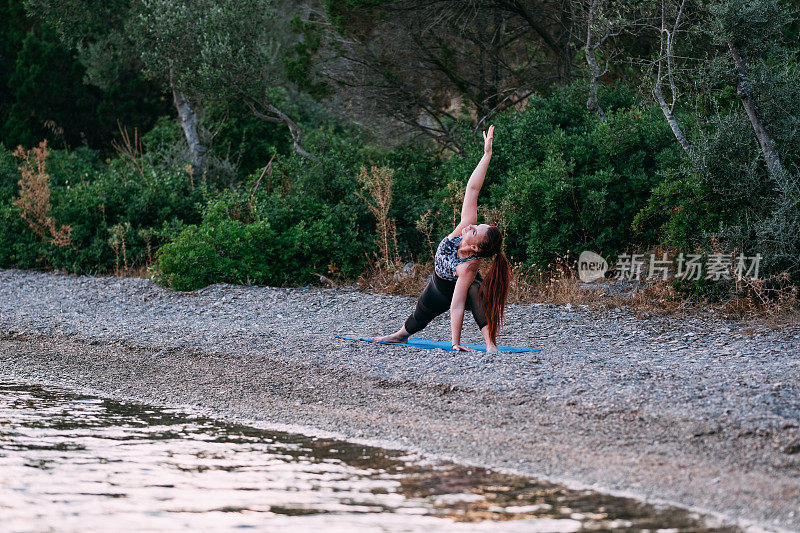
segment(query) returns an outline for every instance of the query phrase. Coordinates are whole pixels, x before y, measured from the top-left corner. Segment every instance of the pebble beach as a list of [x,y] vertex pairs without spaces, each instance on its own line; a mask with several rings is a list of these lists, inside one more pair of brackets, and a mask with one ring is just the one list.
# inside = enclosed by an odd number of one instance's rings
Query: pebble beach
[[[269,425],[300,427],[531,475],[547,479],[711,512],[753,529],[800,531],[800,327],[779,328],[727,320],[707,311],[684,316],[636,315],[626,306],[598,311],[584,306],[510,305],[498,344],[538,348],[539,352],[493,354],[447,352],[342,340],[336,336],[371,336],[396,330],[413,308],[414,298],[360,292],[355,288],[281,288],[214,285],[198,291],[180,294],[139,278],[92,277],[2,269],[0,281],[0,377],[94,391],[108,397],[201,409],[218,417]],[[418,336],[437,341],[449,341],[449,318],[445,313]],[[479,331],[466,314],[463,341],[481,343]]]

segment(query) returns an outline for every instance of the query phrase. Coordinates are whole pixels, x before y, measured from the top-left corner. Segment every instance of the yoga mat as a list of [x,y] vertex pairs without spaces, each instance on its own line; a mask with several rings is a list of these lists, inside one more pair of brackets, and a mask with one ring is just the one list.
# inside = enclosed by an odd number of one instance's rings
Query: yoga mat
[[[338,336],[336,338],[359,341],[372,342],[383,344],[406,346],[422,349],[432,349],[436,348],[448,351],[457,351],[452,349],[451,344],[447,342],[440,342],[416,338],[410,338],[407,343],[400,343],[382,342],[374,341],[369,338],[357,338]],[[533,348],[523,347],[498,346],[498,350],[502,352],[518,353],[529,352],[537,352],[542,350]],[[479,351],[486,352],[486,345],[477,344],[462,343],[463,346]]]

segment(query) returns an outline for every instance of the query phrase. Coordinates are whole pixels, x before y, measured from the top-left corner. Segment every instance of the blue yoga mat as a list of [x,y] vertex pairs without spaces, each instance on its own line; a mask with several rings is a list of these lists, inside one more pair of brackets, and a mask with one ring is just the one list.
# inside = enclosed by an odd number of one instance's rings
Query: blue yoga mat
[[[432,349],[436,348],[448,351],[457,351],[452,349],[451,344],[447,342],[440,342],[415,338],[408,339],[407,343],[401,343],[381,342],[375,341],[370,338],[354,338],[341,336],[337,336],[337,338],[349,340],[372,342],[383,344],[406,346],[423,349]],[[540,349],[521,347],[498,346],[498,350],[502,352],[520,353],[527,352],[536,352],[541,351]],[[486,352],[486,345],[462,343],[463,346],[479,351]]]

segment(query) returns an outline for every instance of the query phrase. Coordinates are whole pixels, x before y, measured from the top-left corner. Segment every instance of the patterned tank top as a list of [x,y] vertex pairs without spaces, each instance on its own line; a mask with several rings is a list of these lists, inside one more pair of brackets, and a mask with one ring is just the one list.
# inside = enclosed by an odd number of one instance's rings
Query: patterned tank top
[[457,281],[456,268],[459,264],[471,261],[479,257],[476,255],[472,255],[466,258],[459,258],[457,254],[459,245],[462,239],[462,235],[453,238],[445,237],[438,246],[435,256],[435,272],[442,278],[446,280],[453,281]]

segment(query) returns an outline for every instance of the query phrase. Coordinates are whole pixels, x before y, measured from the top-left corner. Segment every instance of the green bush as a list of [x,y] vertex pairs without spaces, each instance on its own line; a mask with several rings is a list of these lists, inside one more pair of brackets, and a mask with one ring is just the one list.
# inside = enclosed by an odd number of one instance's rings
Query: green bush
[[122,265],[109,241],[112,235],[111,228],[127,223],[131,229],[124,235],[128,267],[138,267],[146,264],[149,244],[151,255],[160,244],[157,231],[166,223],[173,223],[177,220],[190,223],[199,221],[198,203],[203,204],[203,189],[191,185],[188,173],[182,168],[167,169],[144,166],[141,173],[117,159],[92,178],[73,185],[54,190],[53,214],[59,223],[71,225],[73,247],[51,249],[46,257],[53,266],[75,272],[107,271]]
[[245,194],[229,192],[209,204],[200,224],[187,226],[173,241],[159,249],[156,280],[177,290],[192,290],[217,282],[277,285],[293,285],[318,281],[320,275],[330,275],[329,269],[349,277],[357,275],[363,267],[364,251],[358,231],[346,206],[329,206],[316,199],[300,196],[287,199],[274,194],[264,197],[251,209]]
[[19,192],[18,182],[20,178],[19,171],[17,167],[17,162],[13,156],[12,151],[7,149],[0,143],[0,204],[10,202]]
[[[77,273],[109,272],[119,267],[137,268],[144,265],[166,237],[165,227],[200,221],[197,204],[204,203],[204,189],[191,186],[187,172],[181,168],[159,168],[143,160],[142,173],[117,158],[104,166],[98,159],[96,152],[82,147],[71,152],[52,150],[48,159],[47,171],[50,176],[50,213],[58,226],[71,226],[70,246],[58,247],[35,236],[22,220],[13,200],[18,194],[19,171],[14,167],[17,163],[7,150],[0,150],[0,217],[4,221],[0,233],[0,266],[24,268],[43,267],[57,268]],[[119,256],[123,249],[109,243],[115,232],[124,240],[124,259]],[[119,226],[129,228],[123,233],[119,234]]]
[[21,218],[18,209],[12,205],[3,202],[0,206],[0,268],[20,268],[25,269],[41,267],[42,263],[38,260],[41,256],[41,246]]
[[[609,88],[620,107],[607,107],[608,121],[602,121],[584,108],[585,95],[575,86],[546,96],[532,97],[524,110],[505,114],[496,120],[495,152],[487,181],[489,195],[481,203],[501,214],[507,227],[505,248],[515,260],[544,266],[568,251],[577,253],[587,248],[612,257],[629,246],[633,237],[631,226],[635,214],[645,206],[653,188],[657,186],[665,171],[681,164],[682,154],[658,108],[636,102],[632,95],[620,89]],[[474,150],[467,159],[455,158],[444,165],[448,183],[466,179],[479,156],[480,144],[475,142]]]
[[[394,195],[389,216],[395,220],[401,258],[428,261],[432,246],[457,223],[463,189],[481,154],[481,137],[461,124],[462,138],[472,138],[463,154],[441,154],[432,146],[410,142],[390,148],[376,146],[357,130],[331,125],[306,130],[304,144],[319,160],[313,161],[279,149],[271,171],[254,187],[262,171],[259,167],[239,185],[216,189],[191,183],[181,158],[170,157],[181,137],[175,122],[163,119],[142,139],[146,150],[139,170],[117,158],[103,164],[91,150],[51,153],[53,215],[59,225],[72,225],[73,246],[58,249],[33,239],[13,238],[20,225],[0,235],[0,258],[8,265],[46,265],[78,272],[109,272],[127,262],[128,266],[144,265],[158,247],[156,274],[159,281],[181,291],[217,282],[293,285],[318,281],[320,275],[337,275],[353,280],[373,259],[376,249],[375,221],[358,195],[360,167],[387,166],[395,172]],[[532,97],[525,108],[497,116],[495,153],[480,202],[482,214],[505,227],[507,253],[515,261],[545,265],[566,252],[587,249],[614,256],[639,240],[663,238],[667,221],[688,233],[696,220],[671,218],[675,194],[693,202],[696,183],[680,181],[685,174],[683,156],[658,108],[638,101],[632,88],[610,87],[602,94],[609,120],[603,121],[585,109],[583,88],[578,85]],[[13,163],[0,151],[0,192],[5,195],[2,216],[13,222],[18,215],[10,203],[16,189]],[[231,134],[247,130],[246,121],[232,123]],[[639,232],[633,233],[632,224],[638,212]]]
[[[639,235],[653,242],[662,242],[685,251],[711,251],[714,247],[726,253],[743,253],[748,256],[762,255],[761,274],[787,272],[797,275],[800,264],[797,259],[800,254],[800,199],[797,192],[784,198],[775,181],[767,173],[762,154],[751,124],[733,88],[716,94],[716,100],[709,97],[709,115],[700,117],[692,139],[693,151],[691,161],[664,175],[644,208],[636,215],[634,226]],[[769,77],[766,72],[767,67],[762,65],[754,70],[753,80],[764,116],[769,119],[770,130],[779,148],[790,182],[800,185],[800,176],[797,171],[800,154],[797,144],[800,104],[795,96],[800,94],[796,65],[779,69]],[[770,78],[774,83],[765,83]]]
[[[187,227],[174,241],[162,248],[156,267],[162,282],[176,289],[194,289],[215,281],[287,285],[313,282],[332,271],[351,279],[360,274],[375,252],[375,221],[357,194],[359,186],[356,176],[362,166],[387,166],[395,171],[394,195],[390,215],[396,223],[400,256],[428,261],[431,245],[417,227],[421,217],[427,214],[430,237],[434,244],[452,229],[460,210],[463,188],[481,155],[482,143],[476,134],[465,154],[442,157],[426,146],[411,144],[388,149],[371,146],[358,132],[329,128],[307,131],[305,144],[319,159],[319,163],[294,155],[278,155],[271,176],[264,176],[250,208],[247,190],[225,194],[209,205],[201,224]],[[632,237],[631,223],[666,171],[680,164],[681,153],[657,107],[638,105],[631,90],[610,87],[607,123],[585,110],[583,93],[574,86],[545,97],[533,97],[524,111],[506,113],[496,119],[496,150],[480,203],[506,226],[507,249],[514,260],[546,264],[568,250],[593,249],[608,255],[625,249]],[[247,180],[251,185],[258,176],[257,172]]]

